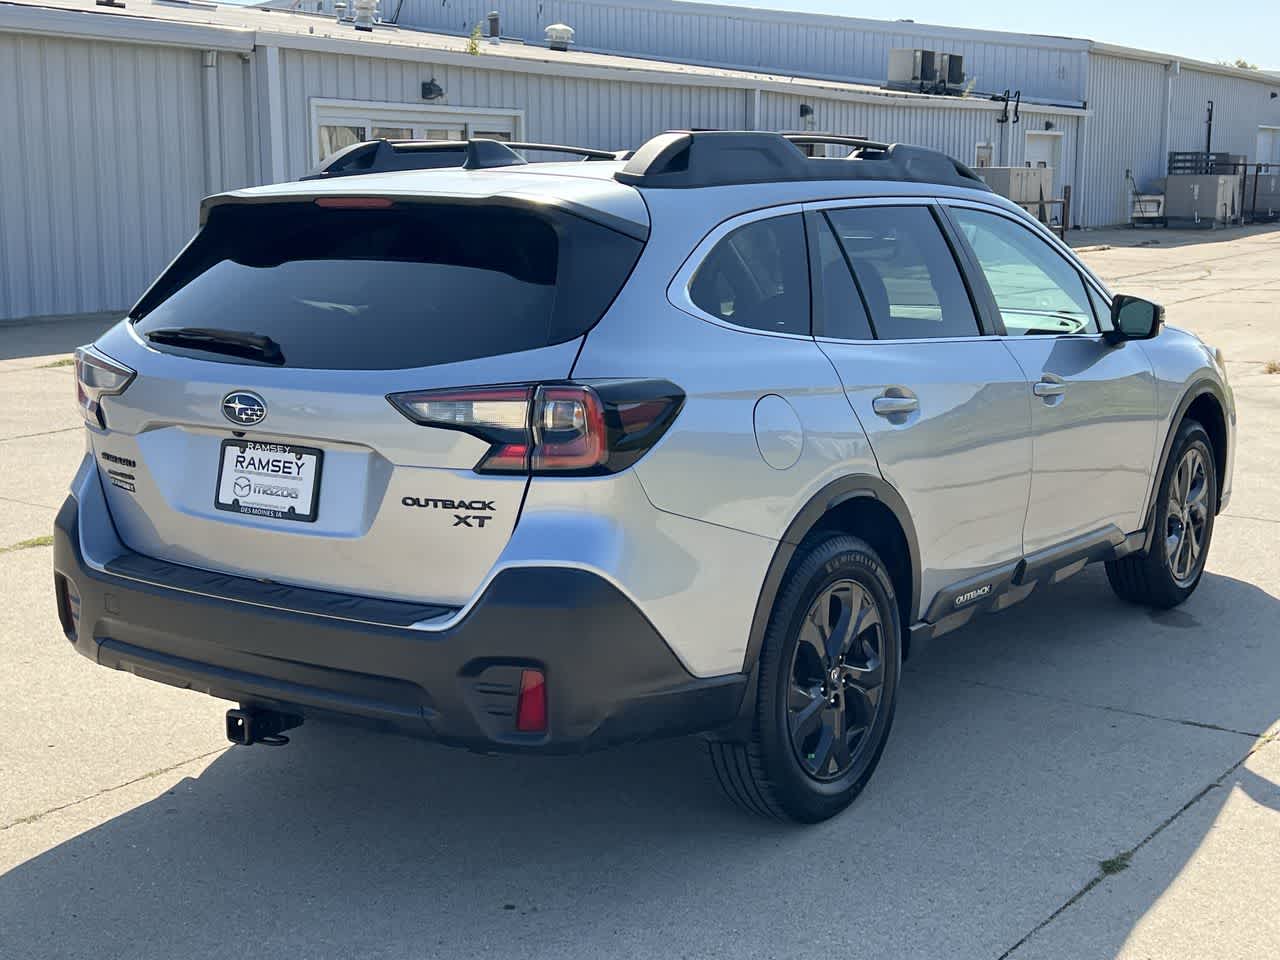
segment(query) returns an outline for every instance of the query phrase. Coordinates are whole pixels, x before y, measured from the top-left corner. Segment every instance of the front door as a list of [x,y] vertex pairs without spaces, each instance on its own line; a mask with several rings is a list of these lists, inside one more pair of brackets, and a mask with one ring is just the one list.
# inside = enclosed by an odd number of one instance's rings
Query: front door
[[1005,329],[1004,343],[1029,380],[1034,446],[1034,469],[1023,537],[1024,552],[1029,555],[1078,539],[1114,539],[1141,528],[1156,440],[1155,385],[1151,364],[1140,343],[1128,342],[1113,346],[1103,340],[1098,314],[1106,310],[1102,295],[1049,239],[1010,215],[955,203],[946,208],[977,265]]
[[1031,467],[1030,410],[1025,377],[1000,339],[982,334],[974,307],[933,205],[899,201],[807,209],[814,279],[815,335],[839,374],[853,411],[869,439],[882,474],[905,501],[915,526],[922,559],[920,608],[914,615],[947,613],[970,601],[962,584],[975,579],[989,583],[1009,573],[1020,558]]

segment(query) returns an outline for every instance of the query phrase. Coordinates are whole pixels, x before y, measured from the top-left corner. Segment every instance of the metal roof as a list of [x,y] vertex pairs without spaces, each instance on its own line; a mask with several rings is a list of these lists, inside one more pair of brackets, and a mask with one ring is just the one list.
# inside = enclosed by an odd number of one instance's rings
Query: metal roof
[[[127,0],[124,9],[96,6],[92,0],[41,0],[37,2],[0,2],[0,30],[249,53],[255,46],[272,46],[397,60],[428,61],[461,67],[656,83],[754,89],[799,95],[830,96],[843,100],[988,111],[1001,111],[1004,105],[982,97],[944,96],[883,89],[875,85],[808,78],[577,50],[555,52],[544,46],[508,41],[495,45],[483,41],[480,55],[467,53],[467,38],[380,24],[371,32],[356,31],[349,22],[338,23],[331,16],[259,7],[230,6],[192,0]],[[1086,112],[1076,108],[1054,106],[1054,112],[1068,115]]]

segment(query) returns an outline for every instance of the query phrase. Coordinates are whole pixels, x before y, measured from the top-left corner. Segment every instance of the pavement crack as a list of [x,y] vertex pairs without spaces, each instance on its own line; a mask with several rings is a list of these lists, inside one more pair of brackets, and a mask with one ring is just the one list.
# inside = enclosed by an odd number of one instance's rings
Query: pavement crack
[[71,427],[61,428],[40,432],[0,438],[0,443],[5,443],[10,441],[42,437],[69,432],[82,429],[80,425]]
[[1280,733],[1268,736],[1260,737],[1249,751],[1215,780],[1204,787],[1177,810],[1161,822],[1133,846],[1100,863],[1096,874],[1049,915],[1003,953],[996,960],[1008,960],[1013,954],[1101,883],[1126,869],[1135,855],[1211,792],[1224,786],[1227,780],[1257,752],[1278,739]]
[[85,796],[47,809],[43,811],[22,817],[0,826],[0,833],[14,827],[35,823],[50,815],[73,807],[146,780],[161,776],[188,764],[225,752],[231,747],[220,747],[220,748],[188,758],[168,766],[147,772],[124,782],[107,787]]
[[1257,739],[1264,736],[1264,732],[1246,731],[1211,723],[1184,718],[1172,717],[1098,703],[1094,703],[1032,690],[1028,690],[990,682],[970,679],[958,680],[943,673],[917,668],[911,672],[975,686],[1075,706],[1111,712],[1129,716],[1215,731]]

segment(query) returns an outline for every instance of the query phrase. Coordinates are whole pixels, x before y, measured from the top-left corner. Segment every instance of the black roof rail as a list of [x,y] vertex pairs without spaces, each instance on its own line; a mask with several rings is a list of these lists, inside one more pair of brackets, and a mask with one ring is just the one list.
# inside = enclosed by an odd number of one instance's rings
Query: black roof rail
[[[885,180],[938,184],[984,190],[990,189],[970,168],[941,152],[921,147],[826,134],[785,134],[766,132],[715,131],[711,132],[673,131],[655,136],[639,148],[615,178],[624,184],[653,188],[683,188],[810,180]],[[853,149],[847,158],[806,157],[796,146],[805,143],[832,143],[848,145]]]
[[357,143],[344,148],[327,158],[319,169],[301,178],[303,180],[320,179],[394,171],[460,167],[464,169],[483,169],[521,165],[527,162],[515,150],[553,152],[581,156],[584,161],[620,160],[629,158],[630,153],[566,145],[519,141],[511,142],[479,138],[467,140],[442,140],[426,141],[382,139]]

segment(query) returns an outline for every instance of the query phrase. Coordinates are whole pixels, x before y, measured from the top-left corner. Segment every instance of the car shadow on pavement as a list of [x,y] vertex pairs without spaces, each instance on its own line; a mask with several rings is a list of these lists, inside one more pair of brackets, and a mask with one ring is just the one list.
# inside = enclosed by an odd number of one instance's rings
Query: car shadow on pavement
[[[1251,584],[1213,574],[1171,622],[1116,602],[1094,570],[958,633],[907,665],[895,732],[878,773],[850,812],[809,829],[755,820],[721,801],[697,739],[648,744],[577,758],[485,757],[350,729],[307,724],[287,749],[235,748],[168,791],[21,864],[0,878],[0,955],[30,957],[571,957],[999,957],[1098,875],[1100,861],[1130,850],[1248,752],[1252,739],[1276,721],[1280,658],[1275,633],[1280,601]],[[1112,957],[1167,881],[1114,928],[1099,928],[1073,957]],[[1233,782],[1275,809],[1277,786],[1242,767],[1197,802],[1199,812],[1223,803]],[[1168,882],[1195,853],[1203,837],[1169,830]]]

